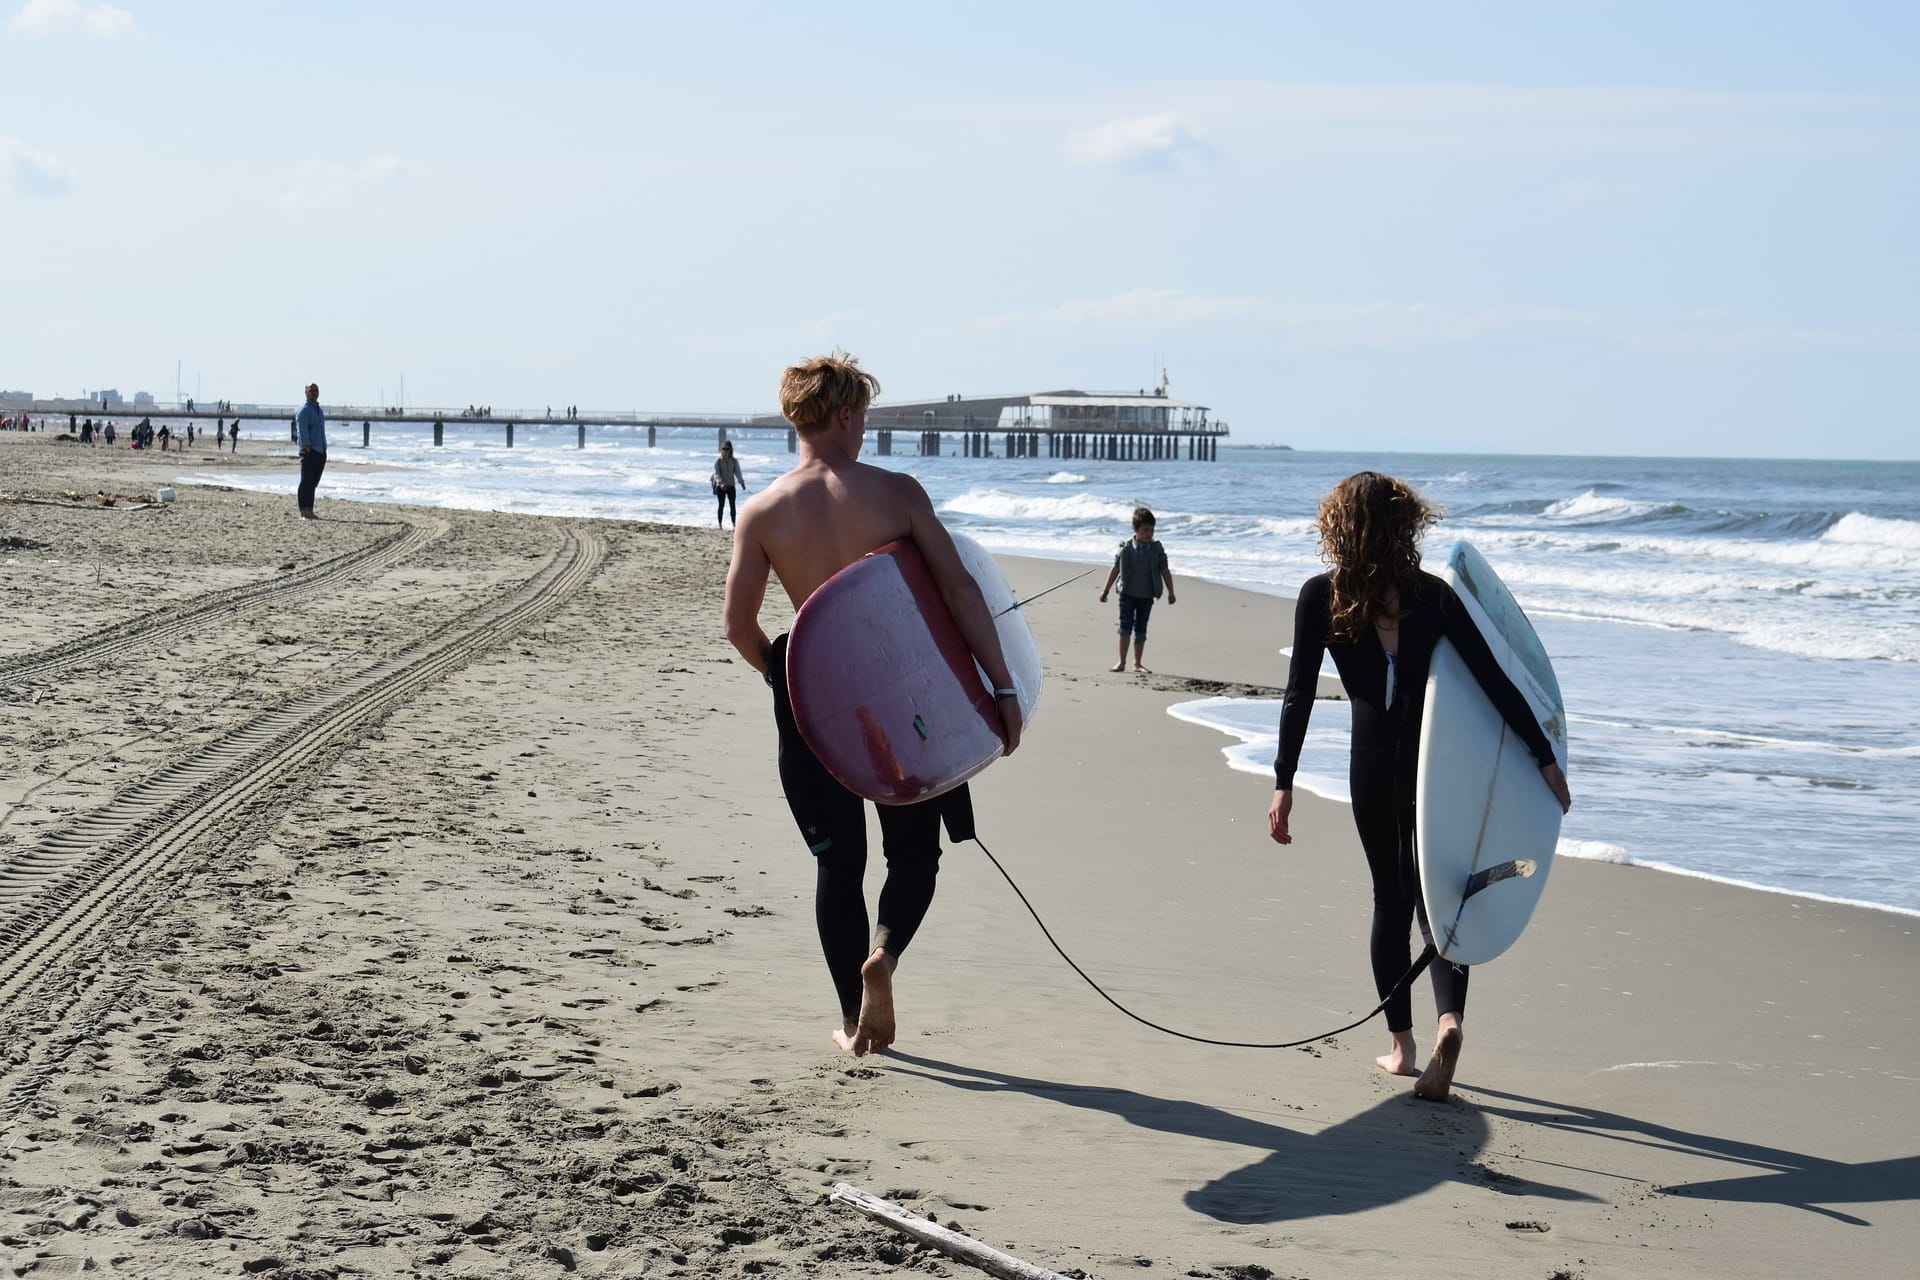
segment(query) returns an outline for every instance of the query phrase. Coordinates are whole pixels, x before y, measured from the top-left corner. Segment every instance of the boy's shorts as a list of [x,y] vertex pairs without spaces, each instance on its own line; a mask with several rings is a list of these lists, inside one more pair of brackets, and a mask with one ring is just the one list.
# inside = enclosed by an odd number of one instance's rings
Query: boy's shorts
[[1118,634],[1123,637],[1131,634],[1138,642],[1146,639],[1148,620],[1154,601],[1153,597],[1134,597],[1123,593],[1119,598],[1119,621]]

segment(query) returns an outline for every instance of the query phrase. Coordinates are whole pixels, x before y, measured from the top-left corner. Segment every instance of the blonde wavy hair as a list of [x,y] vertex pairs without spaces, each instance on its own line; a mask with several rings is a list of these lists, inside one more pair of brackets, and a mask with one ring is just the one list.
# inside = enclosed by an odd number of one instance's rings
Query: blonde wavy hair
[[880,390],[880,383],[872,374],[860,368],[857,358],[837,350],[830,355],[813,357],[790,366],[783,373],[778,391],[782,413],[802,435],[812,435],[826,428],[833,414],[842,406],[863,412]]
[[1402,480],[1367,470],[1346,478],[1325,495],[1318,508],[1319,550],[1330,571],[1330,636],[1343,643],[1355,642],[1375,620],[1388,616],[1386,601],[1391,589],[1398,589],[1403,606],[1390,617],[1404,616],[1404,601],[1421,567],[1419,541],[1424,532],[1443,518],[1443,508],[1430,503]]

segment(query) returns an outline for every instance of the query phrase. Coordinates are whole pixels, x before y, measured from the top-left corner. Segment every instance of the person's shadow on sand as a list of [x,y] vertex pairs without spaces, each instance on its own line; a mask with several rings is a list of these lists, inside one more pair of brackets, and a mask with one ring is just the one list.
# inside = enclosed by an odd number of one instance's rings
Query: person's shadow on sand
[[1505,1100],[1513,1106],[1478,1103],[1485,1112],[1530,1125],[1559,1129],[1743,1166],[1757,1171],[1751,1176],[1659,1186],[1664,1194],[1693,1198],[1795,1207],[1853,1225],[1872,1225],[1866,1220],[1827,1206],[1913,1200],[1920,1195],[1920,1155],[1851,1164],[1731,1139],[1711,1137],[1590,1108],[1550,1102],[1483,1087],[1472,1091],[1481,1098]]
[[1260,1160],[1217,1177],[1182,1197],[1188,1208],[1222,1222],[1253,1224],[1353,1213],[1397,1203],[1451,1182],[1464,1182],[1556,1200],[1594,1200],[1585,1193],[1496,1174],[1474,1162],[1488,1135],[1487,1120],[1477,1109],[1421,1103],[1405,1093],[1317,1132],[1302,1132],[1195,1102],[1164,1099],[1121,1089],[1074,1085],[1017,1076],[915,1056],[893,1049],[887,1056],[902,1073],[969,1090],[1020,1092],[1066,1105],[1105,1112],[1142,1128],[1267,1151]]

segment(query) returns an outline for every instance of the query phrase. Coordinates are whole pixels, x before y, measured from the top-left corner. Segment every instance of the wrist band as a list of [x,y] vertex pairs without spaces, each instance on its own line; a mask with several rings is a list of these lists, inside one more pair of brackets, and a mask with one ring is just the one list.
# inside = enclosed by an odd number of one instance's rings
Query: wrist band
[[1003,697],[1018,697],[1018,690],[1013,688],[994,688],[993,693],[996,698]]

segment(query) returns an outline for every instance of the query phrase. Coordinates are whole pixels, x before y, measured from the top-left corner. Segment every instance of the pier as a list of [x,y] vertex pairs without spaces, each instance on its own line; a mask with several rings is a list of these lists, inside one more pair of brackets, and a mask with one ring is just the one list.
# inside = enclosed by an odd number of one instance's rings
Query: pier
[[[867,414],[867,431],[877,455],[1079,459],[1129,461],[1216,460],[1218,441],[1229,433],[1226,424],[1211,420],[1206,406],[1168,399],[1163,389],[1133,393],[1064,391],[872,405]],[[790,453],[797,449],[797,432],[778,414],[694,414],[633,411],[576,411],[373,407],[322,403],[331,439],[345,444],[357,424],[360,447],[368,447],[381,425],[431,426],[434,446],[444,445],[449,430],[468,438],[490,436],[514,448],[516,428],[574,428],[576,448],[585,448],[592,428],[645,429],[649,447],[657,444],[660,430],[712,430],[717,444],[730,439],[782,439]],[[300,406],[223,403],[176,406],[71,400],[38,400],[13,407],[52,427],[87,418],[125,423],[147,420],[283,423],[289,431]]]

